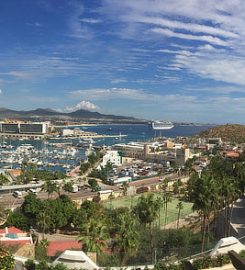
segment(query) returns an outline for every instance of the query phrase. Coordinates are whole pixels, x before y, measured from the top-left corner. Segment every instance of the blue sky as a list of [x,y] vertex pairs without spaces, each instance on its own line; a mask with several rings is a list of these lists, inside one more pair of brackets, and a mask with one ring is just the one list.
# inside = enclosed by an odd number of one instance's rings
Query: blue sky
[[70,111],[82,108],[111,114],[136,116],[140,118],[165,120],[226,123],[230,122],[245,123],[245,0],[187,0],[183,1],[179,0],[79,0],[10,0],[0,2],[0,106],[15,109],[51,108],[64,111]]

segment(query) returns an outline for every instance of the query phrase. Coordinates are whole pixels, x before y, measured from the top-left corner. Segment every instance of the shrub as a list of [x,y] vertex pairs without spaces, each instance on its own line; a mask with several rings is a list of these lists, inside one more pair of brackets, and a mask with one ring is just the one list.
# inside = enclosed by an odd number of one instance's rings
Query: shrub
[[137,189],[136,192],[138,194],[142,193],[150,191],[149,190],[149,188],[147,187],[141,187]]
[[14,267],[15,265],[13,256],[6,250],[5,249],[0,247],[0,270],[10,270],[14,269]]

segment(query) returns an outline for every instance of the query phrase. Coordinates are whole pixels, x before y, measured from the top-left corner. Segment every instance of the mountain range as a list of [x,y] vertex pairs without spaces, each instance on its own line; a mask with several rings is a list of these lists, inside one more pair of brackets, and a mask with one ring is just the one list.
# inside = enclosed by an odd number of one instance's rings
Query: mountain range
[[41,121],[48,120],[79,121],[95,122],[118,123],[129,123],[146,122],[146,120],[137,119],[133,117],[120,116],[114,115],[110,115],[102,114],[98,112],[94,112],[82,109],[71,112],[62,112],[51,109],[38,108],[34,110],[30,110],[26,111],[22,110],[14,110],[6,108],[0,108],[0,119],[14,119],[33,120],[37,120]]

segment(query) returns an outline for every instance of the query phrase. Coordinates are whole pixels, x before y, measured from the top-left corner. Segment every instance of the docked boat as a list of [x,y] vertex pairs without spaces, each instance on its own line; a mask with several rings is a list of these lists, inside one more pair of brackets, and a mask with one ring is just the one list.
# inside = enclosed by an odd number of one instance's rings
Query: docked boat
[[175,126],[174,125],[172,122],[168,121],[153,121],[151,124],[152,128],[155,130],[166,130],[171,129]]

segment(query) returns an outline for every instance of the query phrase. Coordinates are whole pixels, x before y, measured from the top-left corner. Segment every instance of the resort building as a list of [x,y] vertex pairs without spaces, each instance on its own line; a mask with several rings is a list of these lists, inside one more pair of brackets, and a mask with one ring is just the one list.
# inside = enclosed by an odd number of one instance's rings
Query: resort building
[[13,134],[36,134],[43,135],[48,133],[50,124],[49,122],[8,122],[0,122],[0,133]]

